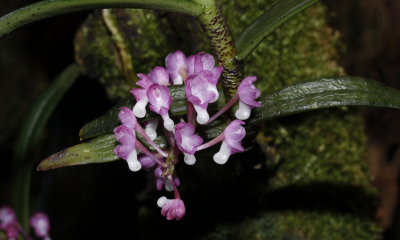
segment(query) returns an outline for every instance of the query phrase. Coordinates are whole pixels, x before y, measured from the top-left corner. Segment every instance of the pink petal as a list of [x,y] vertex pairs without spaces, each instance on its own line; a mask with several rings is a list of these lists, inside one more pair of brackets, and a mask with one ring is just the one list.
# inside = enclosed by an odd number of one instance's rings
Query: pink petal
[[188,123],[186,123],[180,122],[182,123],[178,123],[175,127],[175,139],[177,143],[180,150],[184,152],[189,154],[193,154],[196,152],[196,148],[201,145],[203,141],[201,137],[197,135],[194,135],[195,129],[193,125]]
[[121,110],[118,115],[118,117],[121,123],[126,126],[133,131],[134,131],[135,127],[136,123],[137,125],[137,120],[135,116],[131,110],[130,108],[126,107],[121,107],[120,110]]
[[127,127],[127,126],[122,125],[114,129],[114,135],[118,142],[122,144],[131,145],[135,146],[135,136],[132,131],[132,130]]
[[147,171],[148,171],[152,168],[158,164],[150,157],[146,155],[141,155],[138,159],[138,160],[141,164],[143,169]]
[[241,144],[241,140],[243,139],[246,134],[246,133],[245,129],[240,125],[246,124],[242,121],[236,119],[228,125],[228,127],[224,130],[225,140],[229,147],[231,148],[232,154],[236,152],[241,152],[245,151]]
[[261,93],[260,92],[255,86],[255,85],[252,83],[256,81],[256,77],[254,76],[249,76],[244,79],[241,83],[238,88],[238,92],[240,100],[244,103],[248,105],[252,108],[255,107],[260,107],[261,103],[257,101],[253,100],[259,97]]
[[168,89],[166,86],[155,83],[147,90],[147,96],[151,105],[149,107],[151,110],[159,114],[160,114],[161,108],[162,107],[166,108],[168,111],[172,102],[172,97],[171,97]]
[[146,75],[142,73],[140,73],[136,75],[140,78],[139,79],[136,84],[144,89],[148,89],[153,83],[150,78]]
[[138,102],[144,99],[147,99],[147,94],[146,96],[147,89],[144,89],[134,88],[130,91],[135,97],[137,102]]
[[0,209],[0,229],[5,230],[10,226],[14,226],[14,225],[16,222],[16,216],[14,212],[11,207],[7,206],[2,206]]
[[[172,53],[167,56],[165,60],[166,64],[166,70],[168,73],[174,85],[175,84],[174,79],[176,79],[180,77],[184,80],[187,76],[187,60],[185,55],[180,51],[176,51],[175,53]],[[184,77],[182,73],[186,73]]]
[[48,218],[47,214],[39,212],[38,212],[34,214],[33,214],[29,221],[30,224],[34,230],[36,235],[39,237],[43,238],[48,237],[49,232],[50,228],[49,218]]
[[163,67],[157,66],[151,71],[150,71],[148,75],[152,82],[161,85],[170,85],[169,81],[169,77],[167,72]]
[[201,53],[199,53],[201,59],[202,65],[202,70],[207,70],[211,71],[214,67],[215,66],[215,62],[213,56],[209,54]]
[[164,216],[166,216],[167,220],[171,220],[174,219],[179,220],[183,217],[186,211],[185,208],[183,201],[180,199],[175,199],[168,201],[163,207],[161,213]]

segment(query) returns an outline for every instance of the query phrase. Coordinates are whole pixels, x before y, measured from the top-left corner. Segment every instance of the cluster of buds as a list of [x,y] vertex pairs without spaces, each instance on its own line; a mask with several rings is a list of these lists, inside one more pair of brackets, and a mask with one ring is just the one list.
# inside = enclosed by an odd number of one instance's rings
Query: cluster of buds
[[[157,205],[162,208],[161,213],[169,220],[182,218],[186,211],[184,204],[180,197],[177,187],[180,183],[174,167],[178,162],[178,155],[183,152],[185,164],[192,165],[196,162],[195,153],[218,143],[222,142],[220,150],[213,157],[215,162],[219,164],[225,164],[231,154],[245,151],[241,142],[245,135],[244,122],[250,115],[252,108],[261,106],[260,102],[254,100],[260,96],[260,92],[255,86],[256,77],[252,76],[245,78],[238,87],[238,91],[228,103],[218,112],[210,118],[207,108],[209,103],[217,101],[219,97],[217,86],[218,80],[222,72],[223,67],[215,67],[214,57],[208,54],[201,53],[187,57],[180,50],[166,56],[166,68],[157,66],[146,75],[141,73],[137,75],[140,79],[136,84],[142,88],[132,88],[131,93],[136,97],[136,103],[132,110],[127,107],[122,107],[118,116],[122,125],[114,129],[115,137],[120,144],[113,151],[121,158],[127,161],[130,170],[137,171],[142,168],[148,171],[155,167],[154,174],[158,191],[164,186],[167,191],[174,191],[174,199],[168,199],[164,196],[158,199]],[[199,135],[195,134],[197,125],[206,125],[228,110],[239,100],[239,107],[235,114],[236,120],[231,121],[222,134],[210,141],[203,144],[203,140]],[[173,85],[184,85],[187,99],[187,122],[181,115],[179,123],[175,125],[168,112],[172,103],[172,99],[167,86],[171,84],[170,79]],[[161,150],[154,141],[157,136],[156,130],[160,119],[153,119],[144,122],[145,130],[141,127],[136,118],[143,118],[146,114],[146,107],[149,103],[150,110],[160,115],[163,120],[163,129],[171,149],[167,151]],[[149,152],[136,138],[136,132],[142,136],[154,149],[156,153]],[[141,156],[137,156],[140,151]]]
[[[6,236],[8,240],[17,240],[20,233],[24,239],[30,239],[28,235],[22,228],[17,220],[16,216],[13,210],[8,206],[2,206],[0,209],[0,230],[4,231]],[[44,213],[40,212],[36,212],[30,217],[29,222],[35,233],[37,237],[41,238],[44,240],[52,240],[49,236],[50,227],[49,220],[48,216]]]

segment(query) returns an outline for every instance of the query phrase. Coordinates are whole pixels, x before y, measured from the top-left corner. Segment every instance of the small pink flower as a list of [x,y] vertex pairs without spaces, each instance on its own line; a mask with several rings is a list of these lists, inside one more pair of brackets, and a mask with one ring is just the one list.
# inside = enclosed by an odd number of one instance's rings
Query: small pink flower
[[186,123],[181,122],[176,125],[175,130],[175,139],[177,144],[179,148],[184,154],[185,155],[184,159],[185,163],[189,165],[193,165],[195,163],[196,159],[194,156],[195,151],[196,153],[196,148],[202,144],[203,143],[203,139],[199,136],[194,134],[195,130],[195,128],[192,124]]
[[188,75],[192,75],[197,74],[203,70],[211,71],[212,75],[212,82],[217,82],[221,73],[222,73],[223,68],[221,67],[215,67],[215,63],[214,59],[212,55],[206,54],[204,52],[200,52],[200,53],[188,57],[187,60],[187,69]]
[[217,82],[213,82],[213,76],[211,72],[206,70],[202,70],[196,75],[190,75],[187,79],[185,83],[185,91],[188,101],[192,103],[197,113],[197,122],[200,124],[204,124],[209,120],[209,116],[207,110],[208,104],[214,102],[218,99],[219,95],[216,86]]
[[133,133],[135,136],[135,130],[137,123],[138,125],[137,120],[135,116],[131,110],[127,107],[121,107],[119,112],[118,117],[122,125],[124,125],[128,127]]
[[224,131],[224,139],[221,146],[220,151],[215,154],[213,158],[216,163],[221,164],[225,164],[227,161],[230,155],[231,155],[238,152],[244,152],[244,149],[241,143],[241,139],[242,140],[246,134],[245,130],[242,126],[240,126],[245,124],[243,121],[239,120],[234,120],[234,121],[230,123],[226,129]]
[[244,79],[241,83],[238,88],[239,102],[239,108],[235,113],[236,118],[243,120],[245,120],[249,118],[251,111],[252,108],[261,106],[261,102],[258,102],[254,100],[260,96],[260,91],[255,87],[256,86],[252,83],[256,81],[256,77],[254,76],[249,76]]
[[[156,181],[156,186],[159,191],[161,191],[163,186],[165,185],[165,189],[168,191],[173,191],[173,187],[171,182],[170,182],[166,176],[162,176],[163,170],[164,169],[160,166],[157,166],[157,167],[154,172],[154,177]],[[172,176],[172,178],[176,186],[178,186],[180,185],[180,181],[175,171]]]
[[167,72],[163,67],[158,66],[149,72],[148,76],[151,80],[153,83],[157,83],[157,84],[166,86],[170,85],[169,78],[169,76]]
[[19,235],[18,231],[15,227],[11,226],[9,226],[5,231],[7,239],[10,240],[17,240]]
[[0,228],[1,230],[5,230],[12,225],[13,228],[16,222],[16,216],[13,210],[8,206],[2,206],[0,209]]
[[137,153],[135,145],[136,141],[135,135],[133,131],[126,126],[122,125],[114,129],[114,135],[116,139],[120,144],[114,149],[114,153],[118,155],[121,158],[127,161],[129,167],[131,171],[137,171],[141,169],[141,165],[139,161],[137,159]]
[[138,159],[138,160],[141,164],[142,168],[147,171],[148,171],[152,168],[158,164],[154,161],[154,159],[146,155],[141,155]]
[[180,51],[176,51],[175,53],[171,53],[166,57],[165,61],[167,68],[166,66],[166,71],[167,71],[174,85],[179,84],[183,84],[184,80],[186,79],[188,75],[187,70],[187,60],[185,55]]
[[45,240],[50,240],[49,234],[50,226],[49,219],[47,215],[44,213],[38,212],[34,214],[33,214],[29,220],[30,225],[31,225],[35,232],[36,236],[43,238]]
[[145,108],[148,103],[148,99],[146,93],[148,89],[153,83],[150,78],[147,75],[140,73],[136,75],[139,77],[139,81],[136,84],[142,88],[142,89],[137,88],[133,88],[130,92],[134,95],[136,99],[136,103],[133,109],[133,113],[134,113],[136,117],[143,118],[146,114],[146,110]]
[[171,220],[173,219],[180,220],[185,214],[186,213],[185,206],[182,200],[180,199],[174,199],[165,203],[163,207],[162,208],[161,215],[166,216],[167,220]]
[[172,102],[172,98],[170,95],[168,88],[166,86],[155,83],[155,84],[151,85],[149,89],[147,91],[147,96],[151,105],[149,107],[151,111],[156,112],[156,113],[161,115],[164,121],[164,127],[171,132],[174,127],[174,123],[170,118],[168,112],[168,111]]

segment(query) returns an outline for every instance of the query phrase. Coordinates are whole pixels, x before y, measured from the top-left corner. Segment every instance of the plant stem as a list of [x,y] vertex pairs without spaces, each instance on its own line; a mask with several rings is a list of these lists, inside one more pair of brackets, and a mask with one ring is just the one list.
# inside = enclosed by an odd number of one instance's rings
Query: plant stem
[[222,134],[221,134],[214,139],[196,148],[196,151],[199,151],[205,149],[214,145],[224,140],[225,138],[225,136],[223,132]]
[[165,168],[166,167],[168,167],[165,164],[160,161],[160,159],[156,158],[155,155],[154,155],[142,145],[139,141],[135,141],[135,147],[141,151],[141,152],[150,157],[158,164]]
[[226,101],[229,101],[235,94],[240,83],[244,77],[244,66],[243,62],[235,60],[234,57],[237,52],[233,38],[226,20],[223,15],[219,7],[212,0],[197,0],[195,1],[202,4],[210,3],[205,6],[205,11],[197,19],[207,38],[216,56],[218,61],[223,66],[222,79],[222,84],[224,89],[224,93],[226,97]]
[[237,92],[224,107],[211,117],[207,123],[203,124],[203,126],[208,124],[214,120],[218,117],[225,112],[239,100],[239,95]]
[[170,176],[169,174],[168,179],[171,183],[173,187],[175,198],[176,199],[181,199],[180,196],[180,195],[175,184],[171,175]]
[[152,140],[151,139],[148,135],[140,125],[138,122],[135,127],[137,132],[152,146],[156,149],[156,151],[160,153],[162,156],[167,157],[168,155],[163,152],[156,143]]

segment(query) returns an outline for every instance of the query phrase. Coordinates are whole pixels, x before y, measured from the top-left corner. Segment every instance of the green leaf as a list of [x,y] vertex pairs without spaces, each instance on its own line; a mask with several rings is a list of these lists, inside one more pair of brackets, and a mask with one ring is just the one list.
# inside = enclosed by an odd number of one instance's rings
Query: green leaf
[[[102,116],[92,121],[87,124],[81,129],[80,134],[81,139],[85,139],[95,137],[100,135],[105,134],[113,133],[114,128],[120,125],[119,119],[118,118],[119,108],[124,106],[128,107],[132,109],[136,102],[133,97],[130,99],[122,101],[108,111]],[[173,101],[170,108],[169,113],[170,116],[175,116],[186,115],[187,107],[185,91],[183,85],[176,85],[174,86],[168,86]],[[208,109],[213,110],[218,110],[222,108],[225,104],[225,98],[223,92],[219,90],[219,99],[215,102],[209,105]],[[159,117],[159,115],[153,112],[147,107],[146,111],[147,113],[144,118],[138,118],[139,123],[149,119]]]
[[[92,163],[102,163],[114,161],[120,159],[114,152],[114,148],[119,144],[113,134],[105,134],[85,143],[84,143],[68,148],[50,156],[42,161],[37,168],[37,170],[42,171],[68,166],[80,165]],[[205,141],[211,140],[221,134],[227,126],[225,122],[217,118],[213,123],[203,127],[199,127],[197,132],[203,139]],[[170,148],[163,133],[159,132],[158,137],[153,141],[162,149]],[[153,147],[145,141],[145,139],[138,134],[136,134],[137,140],[142,143],[145,147],[151,151],[155,151]]]
[[108,134],[96,138],[91,141],[74,146],[61,151],[57,153],[52,155],[41,162],[37,168],[38,171],[43,171],[56,168],[67,166],[79,165],[91,163],[101,163],[113,161],[119,159],[117,155],[113,152],[118,143],[115,138],[113,134]]
[[47,0],[35,3],[19,9],[8,14],[0,18],[0,38],[1,38],[18,28],[32,22],[67,13],[72,12],[94,9],[113,8],[134,8],[169,11],[181,13],[196,17],[203,13],[204,7],[198,4],[188,0],[107,0]]
[[318,109],[341,106],[368,106],[381,107],[400,108],[400,91],[383,85],[372,80],[355,77],[349,77],[344,76],[340,77],[333,77],[303,82],[291,85],[262,97],[262,107],[258,108],[254,108],[254,116],[249,123],[256,123],[274,118],[298,113]]
[[66,92],[78,77],[80,72],[76,64],[71,64],[57,77],[55,81],[50,84],[38,97],[33,104],[24,122],[17,138],[14,153],[12,166],[13,172],[12,176],[13,192],[13,207],[18,216],[25,230],[28,230],[29,204],[30,177],[33,169],[33,157],[34,152],[44,128],[53,111]]
[[318,0],[280,0],[252,23],[239,35],[235,41],[237,52],[235,59],[239,61],[243,61],[268,35],[279,27],[284,23],[297,14],[301,12],[314,4],[318,2]]

